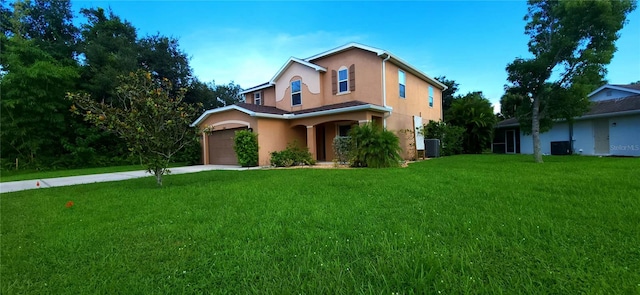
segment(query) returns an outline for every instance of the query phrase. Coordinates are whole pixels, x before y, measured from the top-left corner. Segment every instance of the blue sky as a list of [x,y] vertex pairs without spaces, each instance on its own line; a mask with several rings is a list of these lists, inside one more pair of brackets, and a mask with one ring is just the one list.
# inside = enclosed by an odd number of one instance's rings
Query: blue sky
[[[422,1],[400,2],[367,1],[347,2],[222,2],[200,1],[74,1],[74,10],[87,7],[111,7],[115,14],[131,22],[138,30],[140,36],[158,33],[178,38],[182,49],[190,56],[194,74],[206,82],[214,80],[219,85],[232,81],[246,88],[268,81],[290,56],[305,58],[350,42],[356,42],[390,51],[432,77],[444,75],[460,84],[460,92],[481,91],[497,106],[507,75],[504,67],[516,57],[528,57],[527,44],[528,38],[524,33],[526,1]],[[607,78],[612,84],[624,84],[640,80],[640,9],[628,16],[629,22],[621,32],[617,44],[618,50],[610,66]]]

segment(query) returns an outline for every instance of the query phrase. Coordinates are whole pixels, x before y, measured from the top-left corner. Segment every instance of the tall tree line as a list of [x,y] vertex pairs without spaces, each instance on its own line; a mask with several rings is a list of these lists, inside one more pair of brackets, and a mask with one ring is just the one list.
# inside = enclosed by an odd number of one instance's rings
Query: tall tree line
[[[93,99],[106,104],[118,104],[116,89],[119,77],[140,69],[149,72],[156,78],[167,78],[176,92],[186,88],[185,101],[194,104],[201,103],[207,108],[215,108],[241,101],[238,84],[219,85],[200,81],[193,74],[188,55],[180,48],[178,39],[157,34],[140,37],[133,24],[121,18],[112,11],[99,8],[86,8],[79,12],[87,21],[78,27],[74,25],[74,16],[69,0],[22,0],[11,2],[0,0],[0,23],[2,30],[0,37],[0,137],[2,168],[14,167],[16,158],[24,168],[76,167],[114,164],[127,161],[128,150],[118,138],[85,122],[70,112],[71,102],[65,99],[66,92],[87,92]],[[199,113],[190,114],[194,119]]]

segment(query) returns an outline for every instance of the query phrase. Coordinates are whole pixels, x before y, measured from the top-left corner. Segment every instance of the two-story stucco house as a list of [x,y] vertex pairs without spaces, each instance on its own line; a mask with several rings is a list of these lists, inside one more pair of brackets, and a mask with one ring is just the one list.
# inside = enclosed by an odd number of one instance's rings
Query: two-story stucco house
[[232,147],[234,132],[241,129],[249,129],[258,134],[259,152],[259,165],[269,165],[270,153],[285,149],[288,143],[295,141],[307,147],[317,161],[331,161],[334,157],[332,146],[334,137],[346,135],[352,125],[371,122],[385,127],[399,135],[405,158],[412,156],[412,149],[424,149],[420,135],[399,131],[414,130],[430,120],[442,120],[442,92],[446,86],[387,51],[355,43],[351,43],[304,59],[291,57],[269,81],[243,91],[245,102],[204,112],[192,125],[208,131],[202,133],[203,160],[204,164],[238,164]]
[[[542,154],[571,154],[611,156],[640,156],[640,84],[622,85],[605,84],[587,95],[592,104],[589,111],[579,117],[574,118],[573,125],[563,120],[555,122],[551,130],[540,135]],[[493,149],[495,153],[512,153],[533,154],[533,144],[532,137],[521,132],[517,120],[513,118],[497,123]]]

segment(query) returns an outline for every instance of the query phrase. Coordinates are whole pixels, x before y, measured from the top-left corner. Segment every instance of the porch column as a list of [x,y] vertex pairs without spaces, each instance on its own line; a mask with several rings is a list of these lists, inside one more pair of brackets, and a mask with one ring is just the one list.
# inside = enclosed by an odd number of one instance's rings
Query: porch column
[[206,165],[207,165],[209,161],[208,148],[208,141],[207,134],[206,132],[202,132],[202,156],[203,164]]
[[315,126],[306,126],[307,128],[307,146],[311,154],[313,159],[317,159],[316,142],[316,131],[314,127]]

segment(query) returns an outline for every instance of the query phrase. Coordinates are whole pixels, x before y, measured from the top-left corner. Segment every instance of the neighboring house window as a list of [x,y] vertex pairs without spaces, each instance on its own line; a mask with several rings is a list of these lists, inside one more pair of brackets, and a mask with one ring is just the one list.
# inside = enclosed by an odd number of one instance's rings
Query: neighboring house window
[[344,136],[348,136],[348,132],[350,131],[351,127],[351,125],[339,125],[338,128],[338,135],[344,137]]
[[259,92],[255,93],[254,94],[254,104],[258,105],[262,105],[261,97],[261,93]]
[[398,72],[399,86],[399,95],[401,98],[405,98],[405,74],[403,71],[399,70]]
[[430,85],[428,89],[429,93],[429,107],[433,107],[433,87],[431,86]]
[[296,80],[291,82],[291,88],[292,104],[293,106],[300,105],[301,105],[301,80]]
[[348,88],[348,71],[346,68],[344,69],[339,70],[338,74],[338,78],[339,92],[347,92]]

